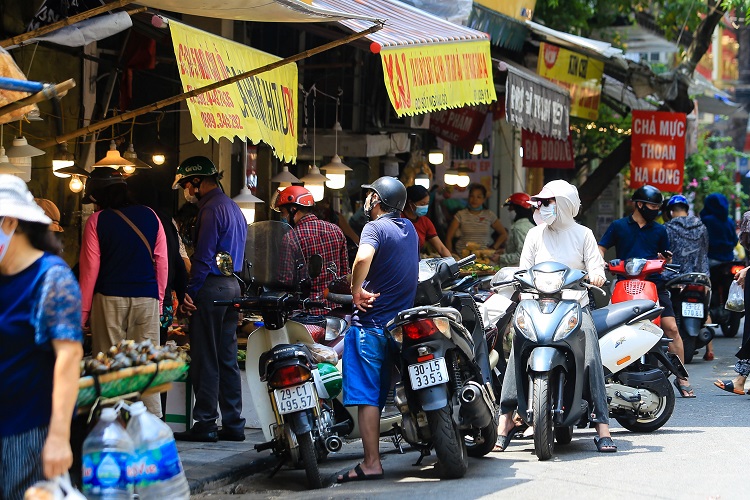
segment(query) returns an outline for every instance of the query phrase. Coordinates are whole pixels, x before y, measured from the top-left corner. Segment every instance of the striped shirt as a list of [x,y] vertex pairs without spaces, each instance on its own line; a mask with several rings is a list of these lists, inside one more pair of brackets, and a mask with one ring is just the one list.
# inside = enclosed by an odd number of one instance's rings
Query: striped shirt
[[461,235],[456,244],[456,250],[459,254],[465,247],[467,243],[472,242],[488,247],[493,243],[492,235],[493,231],[492,226],[497,219],[497,217],[492,211],[485,209],[475,212],[468,209],[463,209],[456,213],[455,219],[459,221],[459,227]]

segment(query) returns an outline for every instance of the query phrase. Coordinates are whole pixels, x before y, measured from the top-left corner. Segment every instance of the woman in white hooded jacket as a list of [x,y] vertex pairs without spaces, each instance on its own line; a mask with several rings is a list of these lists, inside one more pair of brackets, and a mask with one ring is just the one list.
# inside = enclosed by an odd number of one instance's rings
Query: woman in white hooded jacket
[[[530,230],[525,240],[520,260],[520,269],[528,269],[538,263],[549,261],[559,262],[571,268],[587,271],[589,282],[600,287],[605,281],[605,263],[598,250],[597,242],[591,230],[577,223],[574,218],[580,209],[580,200],[576,187],[562,180],[548,182],[539,194],[531,198],[532,202],[537,202],[538,209],[533,216],[538,225]],[[604,375],[598,344],[598,337],[589,310],[585,306],[582,327],[586,335],[585,361],[592,407],[589,417],[595,425],[598,435],[595,442],[599,452],[613,452],[617,450],[609,431],[609,413],[606,395]],[[511,354],[501,394],[501,413],[497,449],[502,452],[508,445],[514,433],[512,414],[517,406],[517,382],[513,376],[515,360]],[[588,305],[587,295],[581,299],[581,304]]]

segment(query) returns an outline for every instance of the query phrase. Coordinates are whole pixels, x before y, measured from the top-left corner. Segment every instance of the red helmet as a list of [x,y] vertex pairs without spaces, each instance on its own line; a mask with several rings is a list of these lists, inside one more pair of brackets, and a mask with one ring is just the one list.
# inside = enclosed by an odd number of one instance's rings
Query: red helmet
[[505,200],[504,207],[512,204],[526,208],[532,208],[532,205],[530,201],[530,196],[527,194],[522,192],[514,193]]
[[286,188],[278,194],[274,208],[278,212],[279,208],[286,205],[297,205],[303,207],[313,207],[315,204],[313,196],[309,190],[301,186],[291,186]]

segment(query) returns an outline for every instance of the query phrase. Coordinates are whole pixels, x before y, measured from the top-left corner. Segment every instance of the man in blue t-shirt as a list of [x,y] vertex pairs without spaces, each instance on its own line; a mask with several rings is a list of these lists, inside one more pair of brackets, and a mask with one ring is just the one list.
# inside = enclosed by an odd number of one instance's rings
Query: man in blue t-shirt
[[[608,248],[615,246],[617,258],[623,260],[631,258],[660,259],[671,260],[671,255],[668,235],[665,227],[654,221],[659,213],[663,199],[661,192],[655,187],[647,185],[636,190],[632,197],[635,209],[632,215],[613,221],[599,242],[599,247],[602,257]],[[672,339],[669,349],[684,361],[684,348],[677,326],[671,300],[668,292],[664,287],[664,281],[660,275],[650,275],[649,279],[657,285],[659,303],[664,309],[661,315],[661,326],[666,336]],[[695,397],[694,392],[687,379],[677,379],[676,384],[683,398]]]
[[406,190],[402,183],[393,177],[381,177],[371,184],[362,186],[366,191],[364,209],[369,221],[363,228],[358,251],[353,265],[351,290],[356,310],[352,319],[352,326],[346,333],[343,361],[344,405],[358,407],[358,421],[364,449],[364,460],[351,471],[338,477],[338,482],[383,478],[383,473],[379,452],[379,419],[390,385],[391,366],[388,357],[388,344],[383,329],[400,311],[413,306],[418,279],[419,254],[417,233],[411,222],[400,216],[406,201]]

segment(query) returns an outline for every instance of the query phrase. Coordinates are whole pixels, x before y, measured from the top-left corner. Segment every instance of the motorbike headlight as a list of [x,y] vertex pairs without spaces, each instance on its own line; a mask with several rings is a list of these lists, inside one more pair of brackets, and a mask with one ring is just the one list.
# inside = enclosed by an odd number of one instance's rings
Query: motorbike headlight
[[628,260],[625,265],[625,269],[626,273],[630,276],[637,276],[640,274],[647,262],[646,259],[637,258],[633,258]]
[[545,272],[535,271],[533,274],[534,287],[539,291],[543,293],[554,293],[560,290],[562,286],[565,273],[565,269],[560,271],[550,272]]
[[567,335],[577,327],[580,323],[579,312],[578,310],[573,310],[566,314],[563,318],[559,324],[557,328],[553,337],[553,341],[563,340]]
[[514,320],[514,325],[517,330],[525,337],[530,340],[536,342],[537,338],[536,333],[529,315],[524,308],[519,308],[516,313]]

